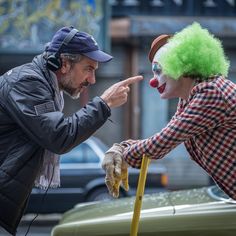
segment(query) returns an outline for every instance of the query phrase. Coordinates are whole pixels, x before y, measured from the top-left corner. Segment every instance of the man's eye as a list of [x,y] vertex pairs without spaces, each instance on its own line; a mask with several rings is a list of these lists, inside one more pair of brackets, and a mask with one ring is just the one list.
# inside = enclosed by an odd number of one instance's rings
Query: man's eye
[[89,67],[90,68],[87,68],[88,73],[89,72],[92,72],[93,70],[93,69]]

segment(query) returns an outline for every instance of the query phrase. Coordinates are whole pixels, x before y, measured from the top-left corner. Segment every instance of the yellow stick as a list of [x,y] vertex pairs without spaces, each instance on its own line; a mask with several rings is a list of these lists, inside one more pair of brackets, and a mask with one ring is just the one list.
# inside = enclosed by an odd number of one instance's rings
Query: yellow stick
[[139,221],[142,204],[142,200],[144,192],[146,179],[148,167],[150,160],[147,156],[143,155],[141,167],[139,177],[137,190],[136,195],[134,210],[133,215],[130,232],[130,236],[137,236],[138,231]]

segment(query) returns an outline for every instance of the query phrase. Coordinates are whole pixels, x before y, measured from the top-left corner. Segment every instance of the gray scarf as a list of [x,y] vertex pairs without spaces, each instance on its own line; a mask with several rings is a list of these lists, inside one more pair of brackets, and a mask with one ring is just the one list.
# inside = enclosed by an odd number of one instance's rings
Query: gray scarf
[[[60,187],[60,156],[57,154],[55,154],[48,150],[45,150],[43,158],[43,163],[40,170],[38,175],[36,178],[35,183],[35,187],[38,187],[42,189],[48,189],[49,187],[54,188]],[[61,111],[63,110],[64,104],[63,93],[59,91],[59,88],[56,76],[53,72],[49,71],[50,74],[48,79],[51,80],[48,82],[52,83],[53,86],[55,90],[55,98],[54,103],[55,101],[55,106]]]

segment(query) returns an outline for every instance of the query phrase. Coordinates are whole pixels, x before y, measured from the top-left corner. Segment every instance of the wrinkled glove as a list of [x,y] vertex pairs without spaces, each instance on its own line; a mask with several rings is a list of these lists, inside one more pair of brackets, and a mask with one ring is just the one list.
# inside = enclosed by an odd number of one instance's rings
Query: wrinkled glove
[[127,191],[129,190],[128,177],[128,165],[123,158],[123,153],[124,149],[121,145],[116,143],[105,153],[104,159],[102,163],[102,167],[105,171],[106,173],[105,182],[110,194],[114,197],[118,199],[120,186],[121,186]]

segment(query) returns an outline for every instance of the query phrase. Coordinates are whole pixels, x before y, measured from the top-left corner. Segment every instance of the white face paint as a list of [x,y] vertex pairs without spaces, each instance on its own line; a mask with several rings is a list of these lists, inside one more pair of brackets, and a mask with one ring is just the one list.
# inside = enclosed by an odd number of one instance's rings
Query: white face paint
[[167,52],[169,43],[166,44],[159,49],[154,56],[153,61],[158,62],[159,61],[161,56]]
[[170,46],[174,46],[172,44],[168,43],[167,43],[158,50],[155,55],[153,59],[152,65],[152,69],[154,76],[151,83],[157,86],[155,86],[160,94],[161,98],[165,99],[178,97],[179,91],[181,84],[182,83],[178,80],[175,80],[168,76],[163,74],[161,65],[158,63],[163,54],[165,54]]

